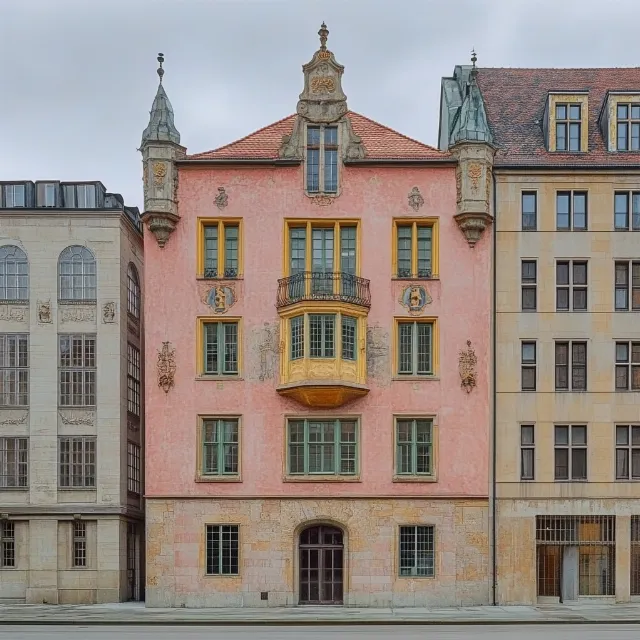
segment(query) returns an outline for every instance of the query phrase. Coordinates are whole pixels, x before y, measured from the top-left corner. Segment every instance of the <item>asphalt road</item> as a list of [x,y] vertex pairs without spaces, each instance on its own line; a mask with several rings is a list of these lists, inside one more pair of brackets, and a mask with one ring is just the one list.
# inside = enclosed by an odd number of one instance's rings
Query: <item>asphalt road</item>
[[348,638],[354,640],[387,640],[392,637],[402,640],[511,640],[516,637],[520,640],[601,640],[614,637],[618,640],[637,640],[640,636],[640,625],[547,625],[539,626],[517,625],[495,626],[376,626],[274,627],[270,626],[234,627],[213,626],[209,627],[181,626],[154,627],[128,626],[0,626],[0,640],[117,640],[222,640],[320,640]]

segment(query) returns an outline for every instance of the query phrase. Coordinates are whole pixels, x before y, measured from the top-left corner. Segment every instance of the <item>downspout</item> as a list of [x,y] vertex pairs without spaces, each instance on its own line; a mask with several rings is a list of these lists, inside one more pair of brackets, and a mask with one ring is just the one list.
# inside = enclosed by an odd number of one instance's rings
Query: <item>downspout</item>
[[497,248],[497,185],[494,171],[492,172],[493,192],[493,211],[494,215],[492,232],[493,236],[492,259],[493,282],[492,287],[492,385],[492,463],[491,467],[492,497],[491,509],[492,513],[492,547],[493,551],[492,564],[492,605],[497,606],[497,530],[496,519],[497,515],[496,494],[497,483],[496,479],[497,457],[496,445],[497,441],[497,391],[496,387],[497,379],[497,350],[496,346],[497,328],[497,270],[496,266]]

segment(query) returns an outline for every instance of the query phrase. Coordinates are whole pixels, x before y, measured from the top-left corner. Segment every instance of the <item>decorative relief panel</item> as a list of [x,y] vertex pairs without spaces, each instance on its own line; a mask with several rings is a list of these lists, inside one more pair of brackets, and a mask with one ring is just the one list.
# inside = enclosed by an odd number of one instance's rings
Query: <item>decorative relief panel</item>
[[152,166],[153,175],[154,181],[154,186],[162,186],[165,177],[167,173],[167,168],[165,163],[161,162],[154,162]]
[[476,386],[477,382],[476,365],[477,367],[477,357],[474,350],[473,350],[471,341],[467,339],[467,349],[459,351],[459,372],[461,380],[461,385],[468,393]]
[[44,301],[37,300],[37,315],[39,324],[52,324],[52,316],[51,299]]
[[158,384],[167,394],[174,385],[174,381],[176,370],[175,353],[175,349],[171,348],[169,341],[164,341],[161,349],[158,353],[157,368],[158,380]]
[[24,425],[27,423],[29,412],[28,414],[28,410],[4,410],[0,412],[0,426],[11,426]]
[[332,197],[319,195],[320,196],[312,196],[310,199],[312,204],[315,204],[319,206],[328,206],[332,204],[334,200]]
[[223,283],[216,284],[212,286],[207,283],[199,283],[200,300],[217,314],[224,314],[234,305],[237,299],[236,291],[234,285]]
[[59,317],[61,323],[76,322],[95,322],[96,318],[96,310],[94,306],[78,306],[74,305],[69,307],[61,305],[59,309]]
[[418,285],[411,285],[404,288],[401,293],[399,300],[400,304],[406,308],[410,315],[421,315],[423,312],[426,305],[431,303],[432,299],[425,287]]
[[9,305],[5,304],[6,305],[0,305],[0,321],[17,322],[26,322],[27,318],[28,306]]
[[226,192],[224,187],[218,187],[218,194],[214,200],[217,207],[221,210],[225,208],[228,204],[228,195]]
[[260,371],[259,380],[263,381],[274,378],[278,370],[280,353],[284,350],[284,345],[280,341],[280,330],[279,323],[270,324],[265,322],[261,337],[257,347],[260,364]]
[[104,304],[102,310],[102,322],[108,324],[116,322],[116,301],[109,301]]
[[59,417],[64,425],[78,426],[82,425],[91,426],[95,425],[95,413],[90,411],[79,411],[65,410],[63,411],[59,411]]
[[417,186],[412,188],[412,189],[408,195],[408,204],[413,210],[417,212],[424,204],[424,199],[420,192],[419,188]]
[[384,328],[374,325],[367,328],[366,347],[367,377],[374,378],[381,380],[389,377],[389,365],[388,361],[389,351],[389,333]]

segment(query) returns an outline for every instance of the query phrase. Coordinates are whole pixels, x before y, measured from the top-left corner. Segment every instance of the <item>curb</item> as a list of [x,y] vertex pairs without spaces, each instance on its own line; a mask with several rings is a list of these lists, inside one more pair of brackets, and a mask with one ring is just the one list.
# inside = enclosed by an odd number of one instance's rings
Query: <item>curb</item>
[[36,620],[20,619],[14,620],[0,619],[0,628],[8,626],[145,626],[153,627],[162,626],[227,626],[231,627],[276,626],[438,626],[536,626],[563,625],[640,625],[640,618],[628,619],[547,619],[533,620],[517,619],[513,620],[497,619],[463,620],[449,619],[445,620],[423,619],[391,619],[387,620],[373,619],[312,619],[308,618],[297,620],[293,619],[237,620],[212,619],[194,620],[174,620],[168,619],[136,620],[81,620],[75,619]]

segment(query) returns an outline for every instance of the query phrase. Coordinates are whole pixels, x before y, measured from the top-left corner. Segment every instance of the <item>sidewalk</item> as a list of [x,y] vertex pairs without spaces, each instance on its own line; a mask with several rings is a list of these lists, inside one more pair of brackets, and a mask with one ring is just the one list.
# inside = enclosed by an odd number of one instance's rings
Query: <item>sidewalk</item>
[[316,625],[383,624],[406,625],[447,625],[572,624],[640,624],[640,603],[624,604],[596,604],[484,607],[374,609],[343,607],[322,607],[210,609],[173,609],[145,608],[143,603],[118,603],[106,605],[76,606],[66,605],[0,605],[0,625],[118,625]]

